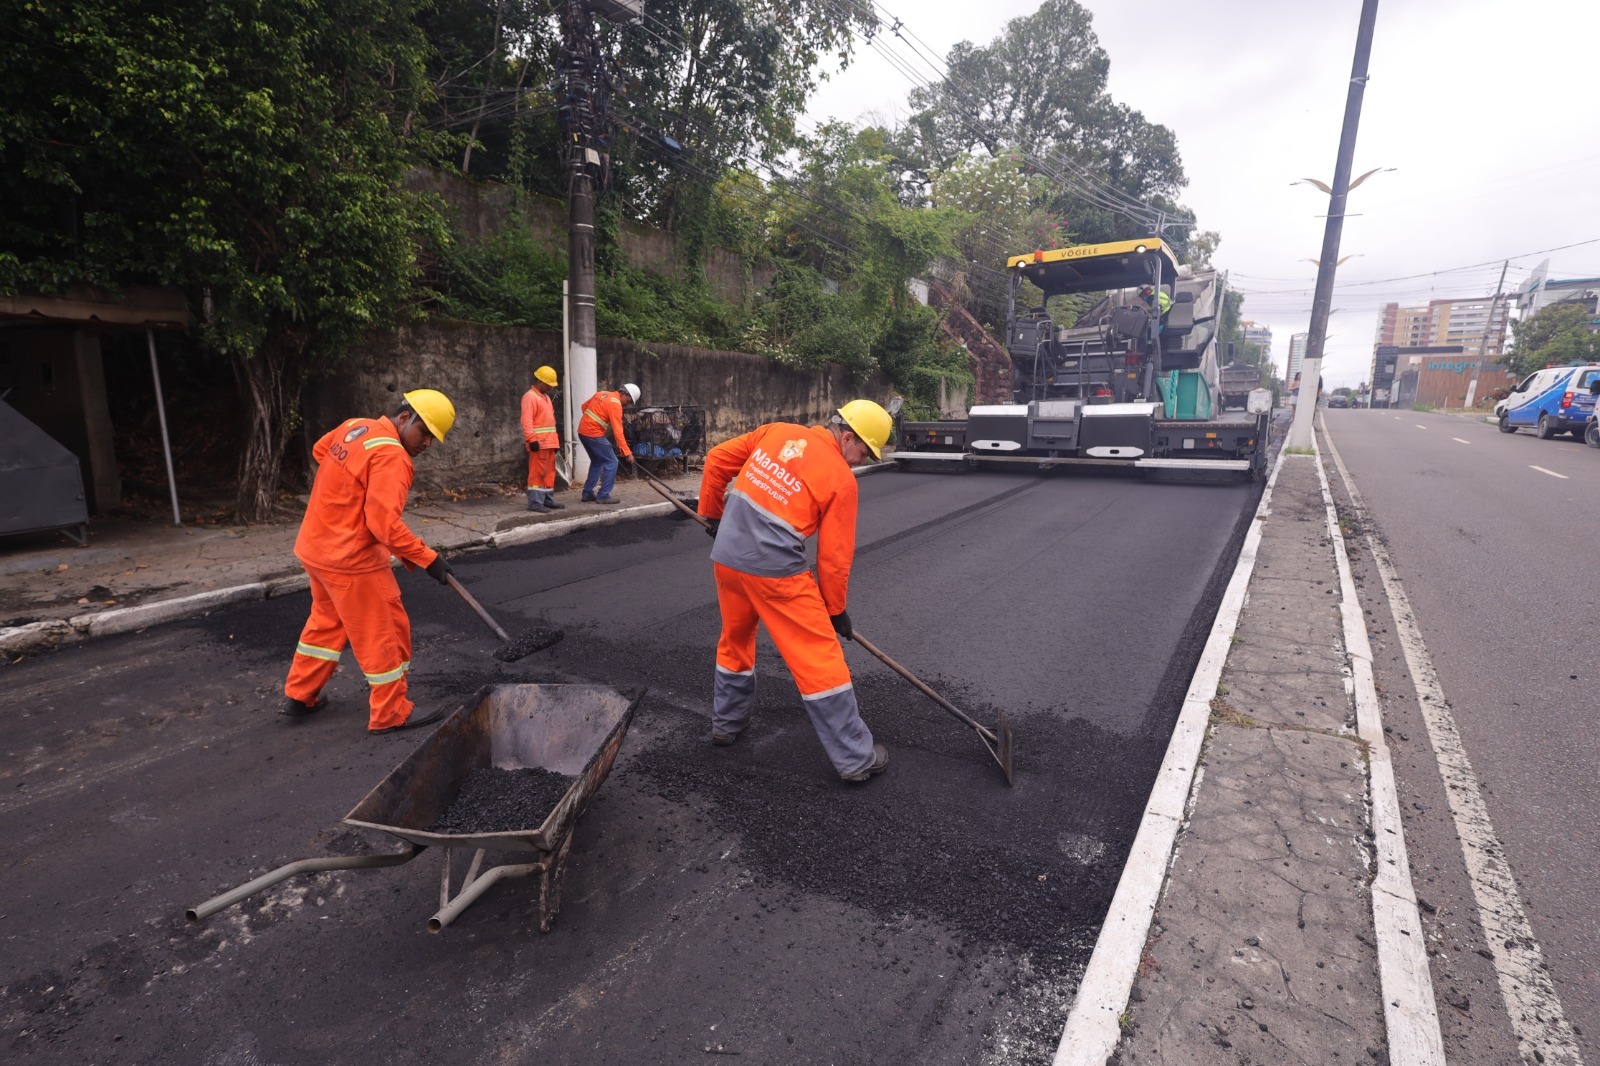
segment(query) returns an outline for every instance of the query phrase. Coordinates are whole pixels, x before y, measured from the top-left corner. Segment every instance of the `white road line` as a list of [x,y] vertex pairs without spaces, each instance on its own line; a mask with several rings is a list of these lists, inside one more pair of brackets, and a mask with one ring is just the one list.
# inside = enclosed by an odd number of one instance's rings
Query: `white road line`
[[1391,416],[1396,420],[1403,420],[1401,416]]
[[[1514,877],[1497,836],[1409,600],[1380,539],[1368,532],[1363,535],[1375,562],[1396,623],[1396,633],[1402,647],[1441,774],[1488,945],[1493,954],[1497,980],[1518,1040],[1521,1061],[1563,1066],[1582,1066],[1581,1054],[1533,932]],[[1372,530],[1370,515],[1330,436],[1329,451],[1364,530]]]
[[1566,480],[1568,476],[1556,472],[1537,465],[1530,465],[1530,468],[1556,478]]
[[1420,424],[1415,424],[1415,428],[1426,430],[1428,427],[1424,425]]
[[1358,733],[1368,746],[1371,825],[1377,862],[1372,889],[1373,918],[1390,1061],[1397,1066],[1444,1066],[1446,1061],[1420,916],[1409,864],[1392,761],[1385,739],[1380,703],[1376,691],[1367,626],[1320,452],[1316,457],[1330,540],[1334,548],[1340,585],[1344,641],[1351,671],[1349,684],[1357,716]]
[[1278,475],[1289,453],[1282,449],[1267,482],[1191,682],[1104,923],[1082,979],[1055,1054],[1052,1066],[1104,1066],[1122,1038],[1119,1016],[1126,1008],[1153,916],[1173,854],[1176,836],[1185,818],[1210,717],[1211,705],[1246,597]]
[[1450,438],[1454,441],[1465,444],[1470,444],[1471,442],[1465,439],[1457,437]]

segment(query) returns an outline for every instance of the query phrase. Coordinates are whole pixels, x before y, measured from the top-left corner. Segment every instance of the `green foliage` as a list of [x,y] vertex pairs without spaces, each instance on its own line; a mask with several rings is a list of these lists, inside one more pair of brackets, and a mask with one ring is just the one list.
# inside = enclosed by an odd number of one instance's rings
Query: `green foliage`
[[1593,332],[1599,320],[1594,309],[1588,302],[1565,301],[1548,305],[1529,317],[1512,323],[1513,342],[1500,361],[1520,377],[1549,365],[1576,362],[1600,361],[1600,334]]
[[[947,53],[950,80],[911,92],[910,105],[916,113],[908,127],[911,142],[931,173],[947,168],[963,154],[979,148],[995,158],[1014,147],[1050,180],[1053,191],[1045,206],[1058,218],[1069,220],[1074,239],[1087,243],[1144,235],[1150,224],[1125,210],[1107,208],[1113,194],[1144,202],[1178,220],[1193,221],[1193,216],[1171,200],[1186,183],[1175,137],[1168,128],[1148,122],[1141,113],[1114,101],[1105,90],[1110,64],[1092,29],[1092,15],[1076,0],[1046,0],[1033,14],[1010,20],[1000,35],[984,47],[961,41]],[[1188,242],[1189,229],[1178,229],[1173,241],[1181,248]]]
[[79,281],[115,288],[135,281],[182,286],[199,296],[200,334],[209,348],[237,361],[252,429],[241,462],[239,513],[246,519],[266,518],[304,375],[334,360],[363,332],[392,323],[413,290],[416,238],[439,225],[433,207],[402,191],[403,176],[435,143],[410,123],[430,91],[424,72],[427,43],[414,22],[421,0],[321,0],[271,4],[255,0],[85,0],[70,7],[24,0],[11,4],[0,64],[0,289],[55,291]]

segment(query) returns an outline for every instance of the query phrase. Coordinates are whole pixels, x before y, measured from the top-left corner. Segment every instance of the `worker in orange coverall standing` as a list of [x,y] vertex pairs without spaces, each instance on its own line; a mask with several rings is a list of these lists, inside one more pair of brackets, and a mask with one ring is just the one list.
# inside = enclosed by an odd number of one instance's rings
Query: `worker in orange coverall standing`
[[[711,742],[731,746],[748,725],[756,698],[755,656],[757,623],[764,625],[791,672],[817,735],[842,780],[861,783],[886,769],[889,755],[862,720],[840,641],[854,635],[846,608],[849,576],[855,548],[858,489],[852,468],[880,455],[893,423],[887,412],[873,401],[855,400],[845,404],[825,427],[773,422],[713,448],[705,460],[699,503],[715,541],[711,554],[722,621],[715,666]],[[818,540],[816,576],[807,570],[805,541],[814,534]]]
[[309,576],[312,604],[285,685],[284,715],[299,719],[320,710],[327,702],[321,694],[349,643],[370,687],[369,733],[380,734],[429,724],[443,717],[443,709],[420,715],[406,693],[411,656],[410,625],[390,563],[391,554],[411,569],[419,567],[445,585],[451,567],[411,532],[401,517],[413,479],[413,458],[444,438],[455,421],[455,408],[443,393],[426,389],[407,392],[397,412],[387,417],[350,419],[322,437],[312,449],[318,469],[294,551]]
[[523,395],[521,402],[520,426],[528,452],[527,511],[548,512],[566,508],[554,498],[556,459],[560,445],[551,393],[559,385],[557,372],[546,364],[537,368],[534,374],[535,381]]

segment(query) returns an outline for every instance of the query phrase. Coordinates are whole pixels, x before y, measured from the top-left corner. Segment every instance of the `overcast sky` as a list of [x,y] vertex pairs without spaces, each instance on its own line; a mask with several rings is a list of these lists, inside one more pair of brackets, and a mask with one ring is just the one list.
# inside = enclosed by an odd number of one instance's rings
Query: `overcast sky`
[[[1492,294],[1504,259],[1511,259],[1505,287],[1511,291],[1548,257],[1551,277],[1600,277],[1600,103],[1593,50],[1600,39],[1600,10],[1593,0],[1557,0],[1517,6],[1500,0],[1380,0],[1353,174],[1389,166],[1350,194],[1338,275],[1323,372],[1326,386],[1355,385],[1367,377],[1379,309],[1387,301],[1419,306],[1431,299]],[[1281,373],[1291,334],[1306,329],[1328,197],[1314,187],[1290,183],[1307,176],[1331,183],[1361,0],[1193,0],[1177,6],[1082,0],[1110,62],[1110,94],[1175,132],[1190,184],[1180,199],[1223,238],[1215,261],[1245,295],[1244,318],[1270,325]],[[911,82],[877,51],[861,47],[854,63],[818,90],[809,117],[881,122],[902,117]],[[1008,20],[1037,10],[1038,0],[886,2],[882,4],[941,59],[956,40],[988,44]],[[908,44],[884,38],[903,59],[911,56]]]

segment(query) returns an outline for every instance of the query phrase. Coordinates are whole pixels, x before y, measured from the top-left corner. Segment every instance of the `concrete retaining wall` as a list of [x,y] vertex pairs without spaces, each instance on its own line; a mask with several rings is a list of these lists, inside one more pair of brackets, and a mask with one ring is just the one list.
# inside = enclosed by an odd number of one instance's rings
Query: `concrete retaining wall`
[[[561,367],[561,335],[537,330],[436,319],[401,328],[355,351],[335,374],[309,387],[305,404],[307,445],[346,417],[386,414],[397,406],[404,391],[422,386],[446,391],[458,410],[458,420],[446,443],[432,450],[417,467],[416,488],[427,490],[520,480],[525,474],[525,452],[519,428],[520,398],[538,364]],[[882,375],[856,382],[841,368],[797,369],[773,364],[764,356],[671,345],[651,345],[601,338],[598,347],[598,376],[603,389],[634,381],[642,388],[642,405],[700,405],[706,409],[709,439],[713,444],[770,420],[820,423],[845,401],[861,396],[885,402],[893,390]]]

